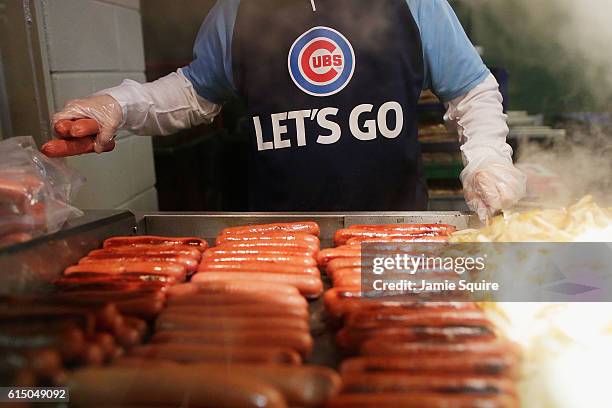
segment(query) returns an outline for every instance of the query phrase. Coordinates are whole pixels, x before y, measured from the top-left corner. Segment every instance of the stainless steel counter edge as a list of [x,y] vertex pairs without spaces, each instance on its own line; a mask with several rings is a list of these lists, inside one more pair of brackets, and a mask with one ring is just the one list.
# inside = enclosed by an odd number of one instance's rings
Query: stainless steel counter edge
[[303,220],[310,220],[318,222],[321,228],[321,240],[323,246],[330,246],[333,235],[336,230],[357,223],[446,223],[454,225],[460,229],[476,227],[480,224],[474,214],[457,212],[353,212],[331,213],[262,213],[174,212],[139,213],[135,215],[126,211],[86,211],[85,216],[69,221],[61,231],[37,238],[32,241],[6,248],[0,250],[0,294],[23,292],[42,289],[60,275],[65,267],[74,264],[91,250],[100,247],[103,240],[111,236],[122,235],[141,235],[198,236],[206,239],[212,244],[217,234],[225,227],[238,225]]
[[90,251],[101,246],[104,239],[118,235],[131,235],[135,230],[135,219],[133,214],[127,211],[107,210],[100,211],[86,211],[84,216],[70,220],[65,224],[63,229],[55,233],[41,236],[27,242],[0,249],[0,294],[8,294],[43,290],[70,265],[75,264]]
[[450,212],[346,212],[328,213],[320,212],[254,213],[226,213],[214,212],[184,213],[178,212],[136,213],[138,234],[183,235],[193,235],[211,239],[215,237],[222,228],[237,225],[304,220],[309,220],[318,222],[321,228],[321,240],[331,240],[335,231],[354,224],[417,223],[445,223],[453,225],[460,229],[480,227],[480,222],[474,213],[448,211]]

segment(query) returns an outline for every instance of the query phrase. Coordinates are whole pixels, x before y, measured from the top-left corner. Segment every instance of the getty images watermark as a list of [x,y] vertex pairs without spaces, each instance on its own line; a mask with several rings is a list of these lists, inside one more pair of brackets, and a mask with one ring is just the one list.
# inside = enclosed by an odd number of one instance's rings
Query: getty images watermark
[[[424,254],[416,255],[405,253],[396,253],[391,255],[377,256],[372,257],[372,274],[381,278],[372,281],[372,289],[376,291],[406,291],[418,294],[428,292],[434,293],[456,291],[465,291],[471,293],[482,291],[487,292],[500,290],[500,284],[483,279],[475,282],[460,278],[468,272],[476,272],[481,273],[486,270],[486,261],[487,255],[479,256],[432,256]],[[396,279],[402,276],[410,276],[410,279]],[[390,280],[391,275],[394,279]]]
[[361,271],[362,290],[367,297],[394,296],[409,296],[418,301],[482,301],[531,302],[544,301],[549,302],[612,301],[612,245],[608,243],[401,243],[372,243],[362,244]]

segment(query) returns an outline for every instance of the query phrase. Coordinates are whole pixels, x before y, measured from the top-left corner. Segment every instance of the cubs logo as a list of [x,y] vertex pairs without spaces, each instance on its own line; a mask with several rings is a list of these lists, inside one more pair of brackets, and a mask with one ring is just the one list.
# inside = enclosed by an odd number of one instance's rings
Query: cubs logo
[[355,67],[355,56],[353,48],[347,39],[339,32],[328,27],[319,26],[311,29],[300,36],[293,44],[289,52],[288,65],[290,75],[295,84],[307,94],[320,97],[329,96],[337,93],[347,86],[353,75]]

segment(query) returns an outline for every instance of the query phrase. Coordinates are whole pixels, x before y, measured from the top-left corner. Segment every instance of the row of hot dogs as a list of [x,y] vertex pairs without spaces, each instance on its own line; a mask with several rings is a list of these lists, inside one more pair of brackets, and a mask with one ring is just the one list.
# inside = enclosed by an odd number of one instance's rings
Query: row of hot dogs
[[[402,244],[417,244],[421,249],[428,243],[435,243],[446,242],[448,238],[455,230],[455,226],[443,224],[398,224],[393,226],[369,225],[356,225],[336,231],[334,238],[335,247],[321,250],[317,256],[318,264],[325,269],[334,286],[360,286],[362,282],[361,268],[363,259],[381,254],[386,251],[396,253],[404,251]],[[376,243],[377,245],[370,249],[370,253],[363,253],[361,247],[363,242]]]
[[[299,223],[225,229],[217,238],[217,246],[205,251],[197,273],[191,277],[191,281],[169,289],[167,306],[155,321],[155,331],[149,345],[138,348],[118,362],[122,371],[144,369],[165,372],[167,367],[182,368],[192,377],[179,376],[177,387],[191,394],[194,386],[202,388],[191,395],[202,397],[189,406],[275,407],[323,407],[329,398],[339,391],[340,381],[337,373],[329,368],[302,365],[303,359],[311,353],[313,347],[307,299],[303,296],[317,296],[321,291],[322,285],[314,257],[319,250],[318,227],[313,223]],[[163,406],[173,406],[176,402],[167,396],[151,398],[129,388],[133,401],[143,405],[163,401]],[[198,376],[207,384],[194,384],[193,376]],[[139,380],[154,386],[154,377]]]
[[[450,225],[395,225],[391,226],[354,226],[337,232],[335,238],[338,247],[320,251],[318,259],[335,285],[325,293],[324,300],[328,313],[340,327],[336,335],[337,346],[348,357],[341,363],[342,392],[327,404],[332,408],[349,407],[518,407],[515,385],[520,354],[512,344],[498,338],[491,323],[474,303],[438,300],[425,302],[409,295],[396,294],[364,299],[361,285],[362,251],[359,243],[373,239],[380,242],[444,242],[455,229]],[[429,273],[424,269],[418,273]]]
[[[205,251],[197,273],[191,279],[190,283],[173,288],[167,308],[157,321],[156,327],[160,332],[152,339],[162,342],[194,345],[211,343],[234,347],[242,353],[240,358],[253,362],[298,365],[312,352],[313,340],[310,334],[308,303],[303,296],[318,296],[322,290],[322,283],[315,258],[320,246],[318,237],[319,227],[314,223],[288,223],[224,229],[216,241],[216,246]],[[314,401],[288,401],[299,406],[311,406],[321,402],[321,397],[315,393],[318,399]],[[211,288],[223,288],[224,292],[213,296],[202,292]],[[337,383],[335,376],[329,373],[331,384]]]
[[[34,237],[58,230],[71,213],[79,213],[69,205],[69,196],[79,188],[81,181],[71,170],[64,167],[59,163],[48,160],[37,151],[32,138],[19,137],[5,140],[0,145],[0,208],[0,247],[8,246],[30,240]],[[42,154],[51,157],[60,157],[94,151],[94,139],[98,129],[97,121],[89,119],[72,121],[60,121],[56,130],[62,139],[54,140],[42,146]]]
[[[159,407],[180,406],[185,395],[190,394],[189,406],[348,407],[516,407],[514,384],[519,356],[514,346],[497,338],[493,327],[473,303],[445,302],[419,302],[404,297],[361,299],[361,242],[372,240],[387,242],[444,242],[455,228],[443,225],[356,226],[336,232],[337,248],[320,250],[317,223],[301,222],[229,228],[222,231],[212,249],[200,238],[118,237],[106,240],[102,249],[92,251],[54,283],[59,291],[49,296],[12,297],[6,301],[40,322],[21,337],[14,331],[6,335],[7,349],[25,363],[11,366],[14,382],[22,384],[32,372],[29,384],[69,384],[74,405]],[[323,296],[327,312],[341,327],[337,334],[337,346],[348,356],[340,368],[342,380],[332,369],[301,364],[313,349],[307,299],[321,295],[323,286],[317,265],[325,267],[335,286]],[[55,339],[41,348],[25,342],[37,329]],[[34,370],[52,359],[53,375]],[[82,366],[65,379],[64,367]],[[75,346],[75,337],[81,338],[81,348]],[[20,313],[15,319],[23,327]]]
[[203,283],[228,280],[290,285],[294,287],[305,297],[312,298],[319,297],[323,290],[323,285],[315,256],[319,252],[320,243],[318,237],[320,230],[315,222],[299,222],[295,223],[281,223],[256,226],[227,228],[217,237],[216,246],[205,253],[197,273],[191,281]]
[[103,249],[94,251],[78,265],[67,268],[64,274],[55,281],[52,288],[36,294],[5,296],[0,303],[0,339],[3,358],[0,363],[2,383],[24,386],[49,385],[58,385],[66,383],[66,369],[82,366],[99,366],[115,360],[142,342],[148,334],[148,323],[154,319],[164,307],[167,288],[183,280],[186,275],[186,268],[175,260],[186,252],[197,266],[206,243],[198,238],[190,241],[153,237],[107,239]]
[[0,247],[27,241],[31,239],[34,230],[44,230],[46,219],[44,197],[46,192],[43,180],[24,170],[8,169],[1,169],[0,174]]
[[[42,153],[49,157],[64,157],[85,154],[94,152],[94,147],[95,137],[99,130],[98,123],[92,119],[79,119],[75,120],[60,120],[55,125],[55,132],[59,138],[50,141],[44,144],[41,148]],[[113,150],[116,142],[112,141],[105,147],[105,151],[109,151]]]
[[315,257],[319,249],[318,226],[312,222],[261,226],[256,230],[240,228],[228,229],[218,237],[218,246],[208,249],[204,241],[196,238],[136,237],[117,237],[106,240],[102,249],[92,251],[76,265],[69,267],[55,283],[63,298],[75,295],[81,299],[112,302],[104,305],[148,320],[154,329],[147,334],[147,345],[138,341],[128,344],[118,343],[114,331],[105,331],[106,327],[94,328],[93,333],[107,334],[108,354],[102,361],[79,361],[80,368],[70,373],[68,381],[61,379],[37,383],[69,384],[72,402],[78,406],[179,406],[185,395],[190,395],[189,407],[321,406],[340,389],[339,377],[333,370],[322,367],[302,366],[303,359],[312,351],[313,343],[309,327],[308,303],[304,296],[315,297],[323,291]]

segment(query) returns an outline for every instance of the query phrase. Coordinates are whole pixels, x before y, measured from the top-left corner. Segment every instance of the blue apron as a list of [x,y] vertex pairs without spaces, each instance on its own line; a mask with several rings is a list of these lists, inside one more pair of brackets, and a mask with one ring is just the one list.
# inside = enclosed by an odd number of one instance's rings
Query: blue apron
[[237,90],[246,101],[252,144],[249,162],[249,208],[253,211],[365,211],[422,210],[427,208],[427,191],[423,176],[420,147],[417,138],[416,107],[424,79],[424,64],[419,30],[405,0],[316,0],[316,13],[308,0],[248,0],[241,2],[237,16],[232,47],[233,75]]

